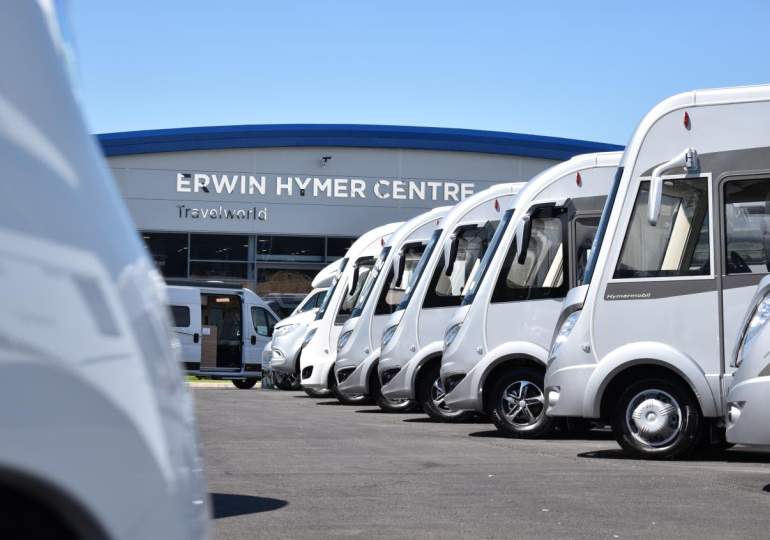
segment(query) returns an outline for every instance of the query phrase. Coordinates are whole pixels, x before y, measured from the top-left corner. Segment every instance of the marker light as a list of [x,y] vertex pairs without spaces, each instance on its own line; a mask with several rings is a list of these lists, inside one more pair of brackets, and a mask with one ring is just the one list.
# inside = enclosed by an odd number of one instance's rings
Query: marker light
[[684,127],[689,130],[691,126],[690,117],[687,111],[684,112],[683,121]]
[[494,209],[498,212],[500,211],[500,207],[499,200],[497,199],[495,199],[494,204]]
[[582,187],[582,178],[580,172],[577,172],[576,177],[576,184],[578,187]]

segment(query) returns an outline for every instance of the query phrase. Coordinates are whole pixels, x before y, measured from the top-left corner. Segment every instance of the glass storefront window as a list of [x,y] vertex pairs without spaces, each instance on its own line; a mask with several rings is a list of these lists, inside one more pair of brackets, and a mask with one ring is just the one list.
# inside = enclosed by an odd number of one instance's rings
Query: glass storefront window
[[248,252],[249,236],[245,235],[198,234],[190,234],[190,259],[249,261]]
[[187,277],[188,244],[188,233],[169,233],[141,232],[142,236],[148,249],[152,256],[160,272],[166,277]]
[[345,256],[349,248],[356,239],[357,238],[345,237],[329,237],[327,240],[327,260],[331,262]]
[[257,243],[256,256],[257,260],[274,261],[318,261],[320,262],[324,260],[324,237],[280,236],[260,236],[257,237]]
[[195,279],[205,279],[210,280],[214,279],[233,280],[247,280],[249,277],[249,263],[222,262],[190,261],[190,278]]

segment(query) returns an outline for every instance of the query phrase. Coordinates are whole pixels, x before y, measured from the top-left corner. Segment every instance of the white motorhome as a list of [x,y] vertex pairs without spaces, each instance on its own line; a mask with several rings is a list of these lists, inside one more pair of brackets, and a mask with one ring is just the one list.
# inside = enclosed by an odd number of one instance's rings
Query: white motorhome
[[382,397],[376,366],[379,359],[381,338],[388,319],[402,299],[407,284],[431,237],[452,207],[440,207],[420,215],[405,223],[389,237],[382,249],[369,275],[351,315],[342,328],[337,346],[337,356],[334,369],[336,374],[338,391],[347,396],[368,395],[385,410],[404,411],[413,408],[413,400],[389,400]]
[[283,390],[297,390],[301,389],[299,373],[299,351],[307,331],[308,324],[312,322],[332,281],[340,270],[341,259],[330,264],[319,272],[312,281],[313,290],[301,303],[290,316],[278,322],[275,327],[270,348],[271,354],[270,367],[276,386]]
[[184,286],[168,285],[167,292],[174,328],[181,345],[183,365],[187,374],[203,378],[231,380],[238,389],[251,389],[261,377],[262,352],[269,341],[278,318],[268,305],[250,289],[233,288],[227,285],[208,282],[199,286]]
[[512,436],[532,438],[548,434],[556,422],[545,415],[543,385],[549,345],[561,308],[561,303],[569,288],[580,283],[599,219],[622,152],[581,155],[551,167],[528,182],[504,216],[473,280],[469,284],[461,305],[446,329],[441,362],[441,378],[446,392],[445,403],[453,410],[467,410],[487,414],[502,432]]
[[[734,371],[727,396],[726,436],[728,443],[766,446],[770,447],[770,422],[767,415],[770,410],[770,361],[767,354],[770,349],[770,326],[766,325],[770,317],[770,277],[764,277],[760,283],[747,311],[732,355]],[[765,250],[770,248],[766,243]]]
[[71,35],[57,2],[16,1],[0,3],[0,153],[4,177],[0,184],[0,364],[3,370],[0,379],[0,490],[3,538],[152,539],[187,540],[208,538],[208,495],[202,469],[191,397],[184,383],[169,322],[164,285],[139,236],[93,136],[88,131],[71,88],[66,64],[74,51],[65,38]]
[[310,323],[302,343],[299,358],[302,388],[311,396],[325,395],[330,389],[342,403],[352,403],[364,401],[366,396],[346,396],[338,392],[333,369],[341,328],[350,316],[370,272],[374,265],[376,257],[389,236],[404,223],[399,222],[381,226],[367,232],[354,242],[341,262],[339,271],[329,288],[316,315],[315,320]]
[[596,237],[582,286],[568,292],[552,344],[545,383],[548,415],[602,419],[610,422],[619,444],[628,452],[639,457],[672,458],[689,454],[703,442],[718,443],[723,439],[724,386],[731,372],[731,349],[757,283],[768,271],[767,241],[770,192],[770,85],[686,92],[662,101],[643,119],[627,146]]
[[439,376],[444,331],[460,304],[467,284],[471,281],[502,216],[504,208],[510,207],[523,183],[507,183],[497,185],[476,194],[455,205],[442,222],[442,229],[435,232],[414,272],[403,299],[389,319],[381,342],[381,358],[378,364],[382,395],[388,399],[415,399],[431,418],[452,421],[469,417],[467,412],[449,410],[443,402],[444,392]]

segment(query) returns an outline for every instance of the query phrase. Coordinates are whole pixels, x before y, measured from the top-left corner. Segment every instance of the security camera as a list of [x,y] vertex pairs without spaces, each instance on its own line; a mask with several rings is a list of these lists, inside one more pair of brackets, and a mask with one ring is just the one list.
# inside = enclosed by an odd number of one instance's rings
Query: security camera
[[328,161],[332,159],[332,156],[323,156],[321,159],[321,166],[324,167],[327,163]]

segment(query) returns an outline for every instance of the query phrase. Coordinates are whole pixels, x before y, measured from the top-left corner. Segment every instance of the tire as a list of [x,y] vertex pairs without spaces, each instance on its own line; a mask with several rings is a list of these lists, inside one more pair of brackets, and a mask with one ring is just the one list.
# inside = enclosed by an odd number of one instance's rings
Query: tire
[[247,378],[245,379],[236,379],[230,380],[236,388],[245,390],[250,389],[254,387],[259,380],[255,378]]
[[551,435],[557,425],[557,421],[545,415],[544,382],[544,371],[533,368],[515,368],[504,372],[494,383],[491,390],[488,405],[488,414],[499,431],[512,438],[531,439],[542,438]]
[[452,423],[468,421],[474,417],[474,413],[470,411],[453,411],[444,404],[443,399],[445,394],[442,383],[439,376],[439,365],[435,362],[433,365],[425,366],[419,375],[416,390],[418,404],[422,409],[432,420],[442,422]]
[[406,399],[398,400],[389,399],[382,394],[380,381],[377,370],[376,363],[372,368],[369,382],[370,396],[374,402],[383,412],[392,413],[405,413],[414,412],[419,407],[415,400]]
[[635,382],[622,392],[612,413],[612,430],[617,441],[624,451],[635,457],[645,459],[675,459],[687,457],[697,449],[701,442],[704,423],[698,404],[690,389],[678,382],[655,378],[650,378]]
[[369,396],[363,394],[351,396],[344,394],[339,390],[334,372],[334,368],[332,366],[329,378],[328,385],[332,393],[342,405],[358,405],[371,404],[372,402]]
[[296,374],[286,374],[273,372],[273,376],[276,387],[281,390],[288,391],[296,391],[301,389],[301,382],[299,376]]

